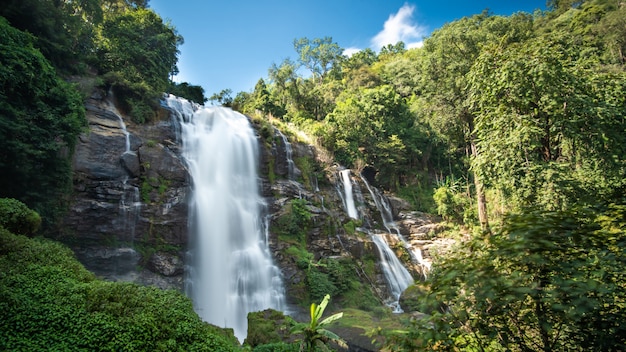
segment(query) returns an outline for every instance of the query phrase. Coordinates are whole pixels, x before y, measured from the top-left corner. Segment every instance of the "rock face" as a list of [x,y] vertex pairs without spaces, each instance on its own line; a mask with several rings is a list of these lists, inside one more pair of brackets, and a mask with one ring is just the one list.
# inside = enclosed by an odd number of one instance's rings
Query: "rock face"
[[182,288],[182,258],[187,242],[187,199],[189,186],[189,177],[179,152],[179,146],[176,142],[175,123],[166,111],[161,114],[164,118],[150,124],[135,125],[115,109],[114,99],[103,92],[96,92],[86,102],[86,114],[90,129],[79,137],[74,157],[74,190],[70,210],[65,218],[60,239],[70,245],[87,268],[105,277],[110,273],[112,279],[125,278],[142,283],[156,284],[161,287]]
[[[74,158],[74,190],[71,208],[66,217],[60,239],[69,244],[86,267],[102,277],[113,280],[127,280],[169,288],[183,289],[185,255],[188,239],[188,202],[190,182],[176,132],[180,127],[165,108],[155,122],[136,125],[117,111],[113,98],[98,91],[87,100],[86,107],[89,130],[80,136]],[[266,202],[270,225],[269,244],[276,264],[281,268],[289,304],[299,303],[307,274],[293,254],[293,243],[280,238],[276,230],[282,226],[281,222],[290,209],[293,200],[302,200],[310,217],[303,240],[313,263],[328,257],[352,261],[359,276],[381,301],[386,298],[387,284],[380,268],[366,266],[379,254],[368,234],[384,232],[387,224],[367,187],[366,181],[373,170],[365,169],[362,177],[354,176],[355,187],[364,191],[354,194],[361,219],[350,219],[344,207],[339,180],[339,166],[327,166],[324,170],[314,163],[320,158],[317,150],[308,145],[289,141],[280,131],[273,129],[268,136],[259,137],[260,155],[260,187]],[[430,260],[430,250],[434,245],[433,236],[438,230],[435,219],[425,214],[413,212],[405,201],[385,194],[397,228],[407,242],[420,250],[426,260]],[[399,257],[403,255],[407,266],[416,279],[425,276],[425,267],[410,262],[400,243],[394,242]]]

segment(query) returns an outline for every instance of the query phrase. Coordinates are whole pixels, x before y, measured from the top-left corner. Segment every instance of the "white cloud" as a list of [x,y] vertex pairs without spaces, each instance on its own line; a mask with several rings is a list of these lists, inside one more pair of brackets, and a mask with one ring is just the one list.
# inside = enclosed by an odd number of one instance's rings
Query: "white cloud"
[[419,47],[422,45],[423,37],[426,33],[426,29],[413,21],[413,14],[415,10],[415,5],[404,4],[396,14],[391,14],[385,23],[384,22],[383,30],[378,33],[371,41],[372,46],[375,50],[379,50],[383,47],[389,44],[395,44],[400,41],[404,42],[406,47],[409,48]]
[[343,54],[344,55],[348,57],[350,57],[354,54],[362,50],[362,49],[355,47],[351,47],[344,49]]

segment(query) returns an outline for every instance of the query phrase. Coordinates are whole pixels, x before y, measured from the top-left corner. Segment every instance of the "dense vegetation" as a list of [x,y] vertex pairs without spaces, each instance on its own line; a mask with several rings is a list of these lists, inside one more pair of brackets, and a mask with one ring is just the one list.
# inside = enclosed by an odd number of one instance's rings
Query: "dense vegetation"
[[[625,350],[626,293],[626,227],[626,4],[616,0],[552,0],[549,11],[498,17],[487,12],[448,23],[425,39],[423,47],[407,50],[402,42],[387,46],[378,53],[367,49],[346,58],[331,37],[293,40],[297,57],[272,66],[251,92],[240,92],[233,100],[227,88],[209,99],[262,118],[270,115],[284,125],[305,131],[339,163],[360,170],[375,170],[377,185],[409,199],[417,209],[438,212],[454,228],[472,236],[439,263],[421,288],[428,295],[416,305],[431,315],[387,336],[389,349],[404,351],[419,349],[544,351]],[[90,82],[115,95],[121,106],[138,124],[153,119],[161,92],[171,92],[201,103],[207,100],[201,87],[171,82],[182,38],[141,0],[7,0],[0,5],[0,197],[16,198],[41,214],[44,228],[49,230],[63,210],[71,175],[70,161],[77,136],[85,127],[82,101],[94,86],[79,89],[67,81]],[[97,281],[71,258],[70,252],[56,244],[11,233],[33,235],[39,225],[38,216],[12,200],[2,202],[0,222],[0,349],[70,349],[231,349],[232,342],[198,320],[186,298],[172,292]],[[279,220],[278,238],[295,245],[289,249],[307,274],[301,299],[313,303],[330,293],[349,306],[377,300],[359,286],[342,287],[355,269],[334,261],[313,261],[304,244],[310,215],[297,199]]]
[[[147,1],[105,0],[60,1],[34,0],[7,0],[0,4],[0,148],[4,151],[0,157],[0,196],[19,199],[42,215],[45,231],[54,230],[55,221],[64,211],[71,182],[71,158],[78,135],[86,127],[83,100],[97,84],[106,91],[114,93],[121,107],[137,122],[147,121],[153,118],[163,92],[168,91],[201,103],[205,101],[203,88],[185,83],[176,84],[168,78],[177,71],[176,65],[179,46],[183,40],[169,23],[164,23],[160,16],[147,7]],[[71,84],[67,81],[74,81],[82,84]]]
[[[273,120],[307,132],[341,164],[359,170],[376,170],[377,185],[406,197],[419,209],[439,212],[455,231],[471,235],[445,258],[441,258],[427,281],[421,286],[427,297],[415,304],[431,315],[426,320],[418,321],[401,333],[388,335],[388,348],[399,351],[428,349],[511,350],[518,351],[623,350],[625,345],[626,297],[625,263],[626,124],[626,7],[622,2],[609,0],[571,1],[550,1],[550,11],[497,16],[486,12],[446,24],[426,39],[422,48],[406,50],[402,43],[386,46],[379,54],[367,49],[346,58],[332,38],[294,40],[297,58],[273,65],[251,93],[238,93],[231,105],[251,115],[272,116]],[[304,228],[295,225],[293,234]]]
[[22,203],[16,206],[25,211],[6,213],[4,210],[16,205],[17,201],[10,199],[0,199],[0,308],[0,350],[105,351],[131,350],[144,351],[237,351],[239,344],[232,334],[203,322],[193,310],[191,301],[179,292],[125,283],[106,282],[98,280],[75,259],[71,250],[56,242],[40,238],[30,239],[24,236],[11,233],[5,226],[8,218],[12,224],[20,223],[28,227],[33,223],[32,213]]

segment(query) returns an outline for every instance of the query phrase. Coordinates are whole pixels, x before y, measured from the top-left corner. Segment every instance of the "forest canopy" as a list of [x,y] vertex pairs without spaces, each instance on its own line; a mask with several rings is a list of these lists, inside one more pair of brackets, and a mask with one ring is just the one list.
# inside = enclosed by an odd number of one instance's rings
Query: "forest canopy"
[[[389,348],[401,351],[424,348],[521,351],[624,350],[626,246],[626,4],[616,0],[554,0],[547,11],[500,16],[485,12],[448,23],[425,38],[423,47],[407,49],[403,43],[390,44],[377,52],[366,49],[347,57],[331,37],[293,39],[295,58],[273,64],[251,92],[239,92],[234,99],[227,88],[210,98],[259,119],[303,131],[338,164],[373,175],[375,185],[410,200],[415,209],[439,214],[450,227],[463,230],[470,237],[439,263],[424,284],[429,318],[388,336]],[[83,102],[94,86],[79,90],[72,80],[86,77],[107,94],[113,94],[136,123],[151,121],[164,91],[201,103],[206,101],[202,87],[172,81],[183,38],[142,0],[5,0],[0,7],[0,196],[21,201],[41,215],[43,228],[50,230],[66,205],[71,179],[71,156],[79,134],[86,129]],[[192,346],[211,333],[190,312],[188,303],[166,293],[95,281],[55,244],[14,235],[2,227],[0,234],[1,311],[34,318],[17,321],[26,324],[14,335],[0,339],[1,347],[26,346],[29,331],[52,328],[41,307],[50,308],[72,327],[92,332],[85,341],[76,341],[76,336],[46,330],[59,348],[79,342],[92,349],[110,337],[107,332],[137,344],[127,329],[137,332],[168,313],[158,310],[175,300],[175,319],[182,319],[182,326],[164,323]],[[141,323],[117,318],[124,303],[134,305]],[[60,281],[60,292],[46,292],[39,284]],[[14,231],[31,235],[39,225],[36,215],[28,227]],[[165,349],[175,342],[163,338],[147,349]],[[35,347],[48,346],[46,340],[32,342]],[[33,214],[11,204],[21,214]]]

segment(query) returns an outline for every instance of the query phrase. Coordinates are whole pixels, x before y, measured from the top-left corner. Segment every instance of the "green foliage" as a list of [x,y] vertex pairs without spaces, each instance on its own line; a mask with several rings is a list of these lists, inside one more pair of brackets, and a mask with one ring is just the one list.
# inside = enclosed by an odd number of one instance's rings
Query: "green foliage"
[[313,302],[310,307],[310,317],[311,319],[309,323],[297,323],[292,330],[292,333],[297,334],[302,334],[303,338],[301,343],[300,350],[303,351],[313,352],[318,347],[325,351],[330,351],[326,345],[327,342],[334,342],[338,344],[342,347],[347,348],[347,344],[337,335],[330,331],[325,329],[324,327],[337,320],[343,316],[343,313],[337,313],[322,320],[323,313],[330,299],[330,295],[326,295],[318,306]]
[[0,157],[0,197],[16,198],[41,214],[45,225],[49,227],[63,210],[71,182],[71,158],[78,135],[86,126],[83,103],[80,95],[71,85],[58,78],[54,69],[38,50],[33,47],[32,37],[9,26],[5,20],[0,17],[0,80],[3,84],[0,93],[0,149],[4,150]]
[[313,178],[317,177],[317,165],[314,160],[306,156],[302,157],[298,157],[293,161],[301,172],[302,176],[302,180],[305,186],[309,189],[314,191],[317,180],[313,181]]
[[273,343],[256,346],[253,350],[253,352],[300,352],[300,344],[296,343],[292,343],[288,344],[288,343],[279,342],[277,343]]
[[338,290],[331,278],[327,273],[321,271],[316,267],[311,267],[306,273],[306,280],[308,291],[310,301],[318,301],[322,298],[327,294],[335,294]]
[[281,342],[289,338],[290,330],[295,322],[291,318],[278,311],[270,309],[258,312],[252,312],[248,313],[248,333],[243,345],[252,346],[256,352],[257,347],[261,345],[276,344]]
[[281,236],[294,239],[300,243],[305,243],[307,231],[310,226],[311,214],[307,206],[307,201],[304,199],[292,199],[286,208],[284,213],[278,218],[276,228],[275,226],[275,231]]
[[166,351],[236,351],[238,344],[232,333],[228,335],[220,329],[202,322],[192,309],[191,301],[176,291],[166,291],[151,287],[143,287],[132,284],[99,281],[75,260],[71,251],[59,244],[48,240],[38,239],[32,240],[0,229],[0,313],[0,350],[143,350]]
[[300,64],[309,70],[313,75],[314,79],[321,81],[340,58],[343,50],[337,44],[332,42],[332,38],[328,37],[311,39],[305,37],[294,40],[294,47],[299,56],[299,60]]
[[23,203],[17,200],[9,198],[0,198],[0,227],[2,227],[13,233],[22,235],[31,236],[35,234],[38,231],[41,224],[41,218],[38,213],[30,209]]
[[95,63],[102,74],[106,74],[108,86],[112,86],[123,109],[130,114],[135,122],[141,123],[152,119],[162,93],[170,86],[169,75],[173,72],[178,72],[176,66],[178,51],[177,47],[184,41],[172,26],[166,23],[151,9],[130,7],[106,18],[98,32],[97,41],[97,47],[98,59]]
[[178,83],[171,81],[169,81],[169,85],[166,92],[199,104],[204,104],[207,100],[204,95],[204,88],[200,86],[190,84],[186,82]]
[[[448,349],[456,348],[549,351],[623,350],[626,345],[624,326],[620,322],[625,320],[626,304],[624,272],[626,268],[626,208],[621,204],[592,210],[580,209],[564,212],[533,212],[509,216],[500,230],[488,237],[476,236],[439,264],[428,280],[431,292],[430,297],[449,308],[443,313],[437,313],[410,331],[404,342],[415,344],[422,348],[437,346]],[[469,261],[465,259],[469,255],[473,258]]]
[[93,49],[92,35],[95,27],[102,22],[103,16],[101,1],[95,0],[63,1],[56,2],[39,0],[7,0],[0,3],[0,16],[5,16],[12,26],[35,36],[35,45],[56,68],[64,71],[77,72],[85,66],[79,64],[81,60],[85,60],[89,56]]
[[433,194],[433,198],[437,207],[437,213],[442,216],[445,220],[452,221],[462,225],[464,223],[469,225],[477,221],[472,205],[472,201],[468,196],[469,191],[468,187],[463,188],[461,183],[457,181],[458,182],[447,182],[438,187]]
[[[626,76],[622,74],[609,75],[576,63],[568,52],[578,51],[576,47],[544,38],[504,48],[498,47],[486,49],[470,72],[472,99],[477,110],[476,124],[478,141],[474,169],[521,206],[532,206],[550,210],[564,209],[577,202],[604,201],[597,197],[604,195],[614,196],[615,190],[623,187],[624,170],[623,149],[626,142],[623,133],[613,133],[622,124],[624,100],[621,92],[626,84]],[[594,81],[603,75],[601,81],[608,82],[605,87],[595,86]],[[587,194],[594,194],[592,199],[587,198]],[[595,172],[598,168],[603,169],[601,173]]]

